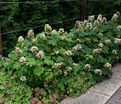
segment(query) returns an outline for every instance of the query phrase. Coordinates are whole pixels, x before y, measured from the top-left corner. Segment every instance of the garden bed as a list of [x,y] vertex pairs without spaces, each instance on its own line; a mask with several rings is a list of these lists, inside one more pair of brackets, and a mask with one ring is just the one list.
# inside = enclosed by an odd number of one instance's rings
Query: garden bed
[[74,28],[68,33],[62,28],[59,29],[59,31],[53,30],[51,26],[48,24],[45,25],[45,31],[36,35],[34,34],[33,30],[29,30],[26,39],[21,36],[18,39],[18,43],[13,51],[9,53],[8,58],[1,57],[0,66],[1,69],[0,74],[0,85],[1,83],[0,90],[0,99],[1,103],[5,103],[14,104],[12,103],[18,104],[22,103],[31,104],[57,104],[63,99],[68,96],[76,97],[87,91],[89,87],[90,87],[106,78],[111,77],[112,71],[111,73],[112,64],[116,63],[116,62],[120,61],[121,57],[121,38],[120,40],[121,32],[121,27],[118,23],[118,19],[121,13],[117,12],[110,21],[106,21],[108,20],[100,14],[95,21],[93,16],[89,16],[89,18],[83,22],[77,21]]

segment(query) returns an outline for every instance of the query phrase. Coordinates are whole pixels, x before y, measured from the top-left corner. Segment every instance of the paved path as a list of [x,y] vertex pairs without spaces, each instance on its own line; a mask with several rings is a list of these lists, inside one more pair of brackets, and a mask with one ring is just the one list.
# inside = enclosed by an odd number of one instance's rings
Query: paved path
[[66,99],[61,102],[60,104],[107,104],[105,103],[110,104],[121,104],[121,103],[107,103],[107,102],[121,86],[121,64],[116,64],[112,69],[113,73],[112,77],[109,79],[104,80],[103,82],[99,83],[92,87],[84,94],[83,94],[75,99],[69,98]]
[[112,97],[108,100],[106,104],[121,104],[121,86]]

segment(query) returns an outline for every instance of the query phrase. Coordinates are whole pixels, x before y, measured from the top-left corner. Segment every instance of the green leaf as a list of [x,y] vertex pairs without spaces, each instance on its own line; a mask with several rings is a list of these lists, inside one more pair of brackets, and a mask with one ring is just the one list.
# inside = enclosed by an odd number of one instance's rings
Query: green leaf
[[35,75],[39,76],[44,72],[44,68],[42,67],[35,67],[34,72]]
[[20,62],[15,62],[15,65],[14,63],[13,68],[18,70],[18,68],[19,70],[21,66]]
[[31,67],[35,65],[36,65],[36,60],[33,58],[27,58],[26,66],[27,65]]

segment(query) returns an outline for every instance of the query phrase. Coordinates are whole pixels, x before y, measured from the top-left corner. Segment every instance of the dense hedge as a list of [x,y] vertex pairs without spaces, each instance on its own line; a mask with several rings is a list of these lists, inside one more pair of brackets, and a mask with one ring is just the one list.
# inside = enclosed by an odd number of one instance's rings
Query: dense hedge
[[[88,17],[88,19],[83,22],[77,21],[74,28],[68,33],[61,27],[58,31],[53,29],[49,24],[46,24],[44,28],[46,30],[36,35],[34,34],[33,30],[29,30],[26,39],[21,36],[18,38],[18,42],[14,50],[9,54],[7,58],[2,57],[0,63],[0,67],[6,70],[9,74],[15,75],[14,79],[21,84],[25,83],[24,84],[32,88],[33,96],[30,100],[30,103],[39,101],[46,104],[51,103],[58,103],[59,101],[67,96],[73,96],[75,97],[86,91],[89,87],[93,85],[97,82],[101,81],[108,77],[110,77],[112,73],[111,70],[113,64],[117,62],[121,59],[121,25],[118,24],[118,19],[120,15],[120,12],[115,13],[110,21],[106,21],[108,20],[100,14],[98,16],[96,21],[94,15]],[[15,102],[10,99],[9,101]],[[5,98],[5,95],[1,96]]]
[[[74,21],[78,19],[62,22],[63,20],[67,20],[73,18],[80,18],[81,10],[82,5],[81,0],[77,0],[77,2],[71,2],[73,1],[67,2],[57,2],[61,0],[51,0],[54,2],[44,3],[25,4],[0,4],[1,8],[0,9],[1,16],[0,14],[0,26],[2,27],[2,31],[3,33],[6,32],[18,30],[25,29],[29,27],[34,27],[34,26],[43,25],[47,23],[52,23],[59,22],[59,24],[53,24],[53,26],[56,29],[60,27],[65,27],[66,30],[72,29],[74,25]],[[115,4],[112,2],[106,2],[105,0],[97,1],[87,0],[87,15],[94,14],[100,14],[98,13],[107,14],[111,13],[110,14],[114,13],[114,11],[121,10],[120,5]],[[2,35],[4,56],[5,55],[6,55],[13,49],[17,42],[17,38],[21,35],[25,37],[25,33],[28,31],[21,31],[23,32],[19,32],[10,34],[6,34]],[[42,26],[34,29],[35,33],[38,33],[42,31],[43,29],[43,27]],[[7,0],[7,2],[18,1],[22,1],[20,0]],[[28,0],[31,1],[39,1],[37,0]],[[107,15],[108,18],[110,18],[110,15]],[[4,0],[0,0],[1,3]],[[14,44],[13,42],[14,40]]]

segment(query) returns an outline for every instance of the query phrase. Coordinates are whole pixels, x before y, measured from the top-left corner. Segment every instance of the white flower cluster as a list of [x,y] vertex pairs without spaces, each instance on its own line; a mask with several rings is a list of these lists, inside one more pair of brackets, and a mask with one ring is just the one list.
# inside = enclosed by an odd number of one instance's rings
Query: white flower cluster
[[73,63],[73,66],[76,67],[79,65],[77,63]]
[[120,16],[120,12],[118,11],[115,13],[119,16]]
[[77,30],[80,32],[83,32],[83,27],[81,26],[79,26]]
[[26,76],[23,76],[21,77],[20,78],[21,81],[26,81]]
[[113,22],[117,21],[117,18],[120,17],[116,14],[114,14],[111,20]]
[[101,48],[98,48],[93,50],[93,54],[99,54],[103,51],[102,50]]
[[99,14],[97,18],[97,20],[95,20],[94,25],[97,26],[101,23],[107,23],[107,21],[106,17],[102,17],[102,14]]
[[121,31],[121,25],[119,25],[118,27],[117,25],[117,30],[120,31]]
[[100,36],[103,36],[103,34],[101,33],[97,34]]
[[100,69],[96,69],[95,68],[94,73],[101,76],[102,74],[102,70]]
[[103,17],[102,22],[103,23],[107,23],[107,21],[106,17]]
[[14,47],[16,48],[16,54],[20,55],[21,53],[22,55],[22,50],[18,47]]
[[37,52],[38,51],[38,47],[34,46],[32,47],[31,48],[31,52]]
[[54,63],[54,66],[53,64],[52,68],[57,69],[59,69],[63,64],[63,62],[59,62],[61,63]]
[[76,21],[75,26],[77,28],[79,28],[81,26],[82,22],[80,21]]
[[66,57],[67,56],[71,56],[72,54],[71,50],[69,50],[65,52]]
[[19,61],[20,61],[21,65],[24,65],[26,62],[26,58],[25,57],[21,57]]
[[79,43],[82,41],[79,39],[75,40]]
[[44,34],[43,34],[39,37],[42,39],[46,39],[46,35]]
[[68,66],[69,67],[66,67],[68,72],[71,72],[72,70],[72,68]]
[[117,44],[121,44],[121,39],[117,38],[114,39],[114,44],[119,45]]
[[85,70],[90,70],[91,66],[88,64],[87,63],[84,67]]
[[104,46],[103,43],[99,43],[99,45],[98,46],[102,48]]
[[42,50],[38,52],[37,55],[38,58],[41,59],[44,57],[44,52]]
[[99,21],[99,23],[102,23],[102,14],[99,14],[97,18],[97,21]]
[[57,50],[55,50],[55,54],[58,55],[59,53],[59,51]]
[[93,14],[92,16],[89,16],[88,18],[89,23],[90,22],[94,21],[95,17]]
[[95,20],[94,25],[97,26],[100,24],[98,20]]
[[92,28],[92,23],[87,23],[86,28],[87,30],[91,30]]
[[64,29],[62,28],[60,28],[58,32],[60,36],[61,35],[64,33]]
[[86,26],[88,22],[87,20],[84,20],[83,25],[85,25]]
[[20,42],[24,41],[23,35],[22,37],[21,35],[18,39],[18,42]]
[[33,38],[34,37],[34,33],[32,29],[30,29],[27,34],[28,39],[29,38]]
[[113,55],[114,54],[117,54],[117,50],[112,50]]
[[82,49],[82,48],[81,44],[77,44],[76,46],[71,49],[74,51],[78,51]]
[[45,28],[44,26],[45,31],[49,33],[52,32],[52,28],[49,24],[45,24]]
[[33,41],[31,42],[36,43],[37,42],[37,38],[31,40]]
[[112,67],[113,66],[109,63],[105,63],[107,64],[104,64],[104,68],[106,68],[111,69]]
[[109,45],[110,43],[111,45],[111,41],[112,40],[109,39],[105,40],[105,44]]

